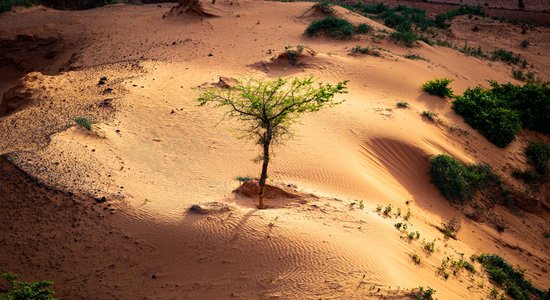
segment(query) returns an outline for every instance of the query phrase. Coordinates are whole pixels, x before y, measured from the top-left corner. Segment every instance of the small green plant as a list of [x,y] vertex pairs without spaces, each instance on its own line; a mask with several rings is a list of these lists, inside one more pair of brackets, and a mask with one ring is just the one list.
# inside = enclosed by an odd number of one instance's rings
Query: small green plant
[[430,287],[425,288],[421,286],[412,294],[416,297],[417,300],[434,300],[433,296],[435,293],[437,291]]
[[443,98],[448,97],[452,97],[453,93],[452,89],[447,86],[454,80],[446,78],[440,78],[442,79],[437,79],[431,80],[427,82],[422,85],[422,89],[427,92],[431,95],[435,95]]
[[424,239],[422,243],[425,251],[430,254],[434,252],[435,250],[435,240],[431,242],[426,242]]
[[522,86],[514,85],[510,83],[502,84],[491,82],[491,89],[486,89],[479,87],[466,89],[463,96],[456,97],[453,103],[453,110],[463,117],[466,122],[479,131],[492,143],[503,148],[515,140],[515,136],[523,127],[544,133],[550,134],[550,121],[550,89],[546,83],[539,83],[529,82]]
[[407,210],[407,212],[403,217],[404,220],[407,221],[409,220],[411,216],[411,211],[409,207]]
[[497,60],[512,64],[519,64],[526,65],[527,63],[525,59],[521,58],[521,56],[517,55],[510,51],[508,51],[504,49],[497,49],[492,52],[491,53],[491,59],[493,60]]
[[379,49],[367,47],[362,47],[358,45],[357,45],[351,49],[351,54],[362,54],[378,57],[382,56],[379,50]]
[[458,49],[459,51],[467,56],[471,56],[479,58],[487,58],[487,54],[484,53],[480,47],[474,48],[476,47],[471,47],[467,44],[466,43],[463,47]]
[[455,200],[464,201],[470,199],[477,190],[487,185],[490,180],[498,182],[498,178],[488,165],[482,164],[465,165],[447,154],[440,154],[431,159],[431,179],[441,192],[446,199],[451,200]]
[[236,179],[235,180],[239,181],[240,183],[247,182],[253,180],[253,177],[249,176],[238,176],[234,178]]
[[390,216],[391,210],[392,212],[392,208],[391,204],[389,204],[384,208],[383,213],[386,216]]
[[364,204],[363,200],[361,200],[358,202],[354,201],[350,203],[350,207],[352,208],[357,207],[360,209],[364,209]]
[[286,54],[290,64],[295,66],[298,60],[298,59],[303,52],[305,48],[303,45],[299,45],[295,47],[290,46],[286,46],[285,49]]
[[449,222],[443,223],[442,224],[442,228],[441,226],[440,230],[444,235],[446,239],[451,238],[456,239],[456,236],[461,227],[461,225],[458,219],[454,218],[453,218],[448,221]]
[[403,101],[399,101],[396,103],[396,107],[399,108],[409,108],[410,106],[408,102]]
[[522,72],[524,71],[520,69],[512,69],[512,77],[515,79],[526,82],[534,83],[538,81],[541,81],[541,79],[537,78],[535,73],[531,71],[526,72]]
[[311,37],[321,33],[327,36],[332,38],[343,39],[347,39],[351,38],[354,34],[359,33],[368,33],[370,26],[366,24],[360,24],[357,28],[353,24],[346,20],[335,16],[330,15],[319,20],[315,20],[310,23],[305,32],[305,34]]
[[359,34],[364,34],[372,32],[373,28],[373,27],[365,23],[360,23],[356,28],[355,32]]
[[404,58],[412,60],[426,60],[425,58],[420,55],[414,54],[407,54],[403,56]]
[[532,166],[537,173],[543,176],[547,175],[550,171],[549,163],[550,157],[550,146],[543,142],[534,141],[530,141],[526,149],[525,150],[525,154],[527,158],[528,163]]
[[413,261],[416,265],[420,265],[421,263],[421,258],[418,254],[414,253],[410,253],[409,255]]
[[48,288],[54,284],[50,281],[24,282],[17,281],[18,276],[12,273],[7,272],[0,276],[7,281],[9,287],[5,294],[0,294],[0,299],[3,300],[58,300],[53,297],[55,293],[52,289]]
[[74,121],[75,121],[76,124],[88,130],[88,131],[92,130],[92,121],[87,118],[83,117],[75,117]]
[[532,294],[533,295],[540,299],[549,299],[546,297],[550,297],[550,291],[545,292],[533,286],[531,282],[525,279],[523,270],[518,270],[510,265],[500,256],[492,254],[482,254],[475,259],[483,266],[489,277],[495,284],[503,288],[511,298],[521,300],[531,299]]
[[401,44],[405,46],[410,48],[414,47],[416,42],[419,38],[420,37],[413,32],[411,31],[395,31],[390,34],[390,39],[396,43]]
[[335,12],[333,6],[333,5],[330,1],[324,0],[319,0],[314,6],[314,8],[318,9],[320,12],[326,15],[330,15],[334,13]]
[[383,206],[379,204],[378,204],[376,208],[376,210],[379,214],[382,210]]
[[437,119],[438,114],[436,112],[428,111],[423,111],[421,114],[422,117],[427,119],[428,120],[432,122],[435,122]]

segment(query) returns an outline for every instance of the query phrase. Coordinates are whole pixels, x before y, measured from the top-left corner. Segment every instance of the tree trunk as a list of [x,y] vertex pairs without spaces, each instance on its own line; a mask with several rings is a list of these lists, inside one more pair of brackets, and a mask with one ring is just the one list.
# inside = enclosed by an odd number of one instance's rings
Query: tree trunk
[[266,133],[266,138],[264,139],[263,148],[263,160],[261,176],[259,182],[259,200],[258,207],[259,209],[263,209],[265,208],[264,199],[265,185],[266,183],[268,166],[270,157],[269,156],[269,150],[271,139],[271,133]]
[[170,10],[169,14],[178,15],[185,13],[195,14],[195,15],[203,17],[215,17],[215,15],[207,12],[204,9],[200,1],[201,0],[178,0],[178,5],[174,7]]

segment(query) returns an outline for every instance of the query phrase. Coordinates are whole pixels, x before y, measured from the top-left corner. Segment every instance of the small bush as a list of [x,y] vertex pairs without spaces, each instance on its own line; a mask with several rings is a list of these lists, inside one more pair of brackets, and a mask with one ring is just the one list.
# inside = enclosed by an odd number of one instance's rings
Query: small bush
[[254,179],[253,177],[249,176],[238,176],[234,178],[236,179],[235,180],[239,181],[241,183],[250,181]]
[[362,54],[369,55],[377,57],[380,57],[381,55],[380,51],[377,49],[376,48],[362,47],[358,45],[351,49],[351,53],[354,54]]
[[446,78],[441,78],[443,79],[437,79],[431,80],[427,82],[422,85],[422,89],[427,92],[431,95],[435,95],[443,98],[448,97],[452,97],[453,93],[452,89],[447,86],[454,80]]
[[527,82],[523,87],[511,84],[499,84],[491,81],[491,90],[478,87],[466,90],[463,96],[457,97],[453,104],[453,109],[464,118],[466,122],[479,131],[489,140],[499,147],[505,147],[515,140],[515,136],[523,127],[544,133],[550,134],[550,112],[550,89],[546,83]]
[[92,121],[84,117],[76,117],[74,120],[76,124],[90,131],[92,128]]
[[18,276],[12,273],[5,273],[0,276],[8,282],[9,287],[6,294],[0,294],[0,299],[5,300],[58,300],[53,297],[55,293],[52,289],[48,288],[54,284],[50,281],[24,282],[17,281]]
[[442,226],[441,230],[445,236],[445,238],[451,238],[456,239],[457,234],[459,231],[461,227],[461,225],[458,219],[454,218],[452,218],[447,222],[442,224]]
[[423,111],[421,115],[422,117],[427,119],[428,120],[432,122],[435,122],[438,115],[436,112],[428,111]]
[[330,15],[328,14],[333,14],[334,12],[333,4],[329,1],[323,0],[319,1],[314,5],[314,8],[320,9],[318,10],[324,14]]
[[417,300],[434,300],[433,296],[435,293],[437,291],[430,287],[425,288],[423,287],[419,287],[416,292],[413,293]]
[[407,54],[403,56],[404,58],[412,60],[426,60],[425,58],[419,55],[415,54]]
[[440,154],[431,159],[431,179],[441,192],[446,199],[451,200],[455,200],[464,201],[470,199],[477,190],[485,186],[489,180],[496,180],[496,176],[488,166],[483,164],[465,165],[452,157],[445,154]]
[[438,27],[444,29],[448,29],[450,26],[449,21],[453,18],[457,16],[464,15],[472,15],[485,16],[485,11],[479,6],[470,6],[466,5],[454,10],[450,11],[446,13],[436,15],[434,23]]
[[525,150],[525,154],[527,158],[528,162],[535,170],[535,171],[541,175],[545,175],[549,174],[550,168],[549,169],[550,151],[550,146],[542,142],[530,141],[526,149]]
[[419,39],[417,35],[411,31],[397,31],[390,34],[390,39],[395,42],[401,44],[402,44],[407,47],[412,47],[414,46],[416,41]]
[[522,56],[516,55],[510,51],[508,51],[504,49],[495,49],[491,54],[491,59],[496,60],[498,60],[512,64],[518,64],[526,62],[525,60],[520,57]]
[[427,242],[423,240],[423,247],[426,252],[430,254],[434,252],[435,252],[435,240],[431,242]]
[[477,257],[477,261],[482,264],[491,280],[499,286],[503,287],[508,295],[514,299],[525,300],[531,299],[531,294],[541,299],[549,299],[546,297],[550,297],[550,293],[546,292],[534,287],[531,282],[525,279],[523,271],[517,270],[510,265],[500,256],[491,254],[483,254]]
[[421,258],[418,254],[414,253],[410,253],[409,255],[413,261],[416,265],[420,265],[421,263]]
[[466,44],[463,47],[458,49],[460,52],[468,56],[471,56],[479,58],[486,58],[487,56],[480,47],[474,48],[476,47],[471,47]]
[[410,106],[408,102],[403,101],[399,101],[396,103],[396,107],[399,108],[409,108]]
[[355,32],[359,34],[364,34],[369,33],[373,30],[372,26],[369,25],[364,23],[360,23],[356,28]]
[[516,111],[499,105],[499,100],[492,92],[479,87],[472,89],[468,88],[465,92],[463,96],[457,97],[453,104],[453,109],[464,118],[464,120],[474,128],[479,130],[485,137],[496,145],[503,148],[515,140],[515,136],[521,129],[520,114]]
[[363,23],[355,27],[353,24],[346,20],[335,16],[329,15],[320,20],[316,20],[312,21],[304,33],[309,36],[314,36],[321,33],[329,37],[340,39],[347,39],[351,38],[354,34],[358,33],[362,34],[372,31],[372,27],[368,25]]

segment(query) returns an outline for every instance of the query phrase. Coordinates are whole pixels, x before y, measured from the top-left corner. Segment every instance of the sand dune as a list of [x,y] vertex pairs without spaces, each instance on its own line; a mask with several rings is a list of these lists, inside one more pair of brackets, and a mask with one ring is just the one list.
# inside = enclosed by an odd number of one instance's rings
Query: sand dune
[[[525,133],[507,149],[498,149],[451,111],[450,103],[422,92],[419,85],[436,77],[453,77],[452,88],[459,94],[469,86],[488,85],[487,80],[520,83],[512,78],[510,65],[465,56],[456,50],[423,44],[413,50],[365,36],[345,41],[305,37],[302,33],[311,19],[303,16],[312,4],[250,1],[220,1],[206,4],[218,17],[206,19],[182,16],[162,17],[172,5],[113,5],[86,11],[60,11],[38,8],[0,15],[0,38],[13,41],[23,31],[35,41],[56,35],[64,44],[56,47],[55,63],[29,61],[26,54],[11,53],[13,62],[0,70],[18,70],[0,83],[0,91],[8,90],[24,72],[36,71],[23,77],[16,91],[27,92],[24,104],[14,103],[0,118],[1,190],[1,210],[7,220],[0,223],[1,237],[0,271],[14,271],[29,279],[52,279],[60,297],[67,299],[337,299],[405,298],[413,287],[432,286],[440,299],[470,299],[487,297],[492,286],[484,274],[462,275],[445,280],[435,273],[443,258],[487,252],[498,254],[526,269],[526,277],[542,288],[550,286],[550,242],[540,234],[548,220],[548,212],[515,216],[502,207],[493,208],[510,226],[501,234],[489,225],[468,220],[458,208],[447,201],[430,182],[428,157],[445,152],[465,162],[487,162],[507,180],[511,166],[525,165],[522,150],[530,133]],[[231,192],[240,186],[236,176],[257,176],[260,167],[253,162],[260,150],[250,140],[239,139],[238,122],[223,119],[224,110],[198,107],[196,99],[203,86],[217,83],[220,76],[229,78],[296,76],[311,75],[330,83],[349,79],[349,94],[339,96],[343,104],[305,117],[294,127],[295,139],[275,148],[269,182],[298,196],[267,200],[268,210],[254,209],[255,199]],[[458,39],[492,47],[509,46],[498,31],[519,29],[509,24],[483,31],[483,37],[473,35],[460,18],[451,27]],[[535,47],[522,50],[522,55],[536,63],[539,76],[550,79],[546,27],[527,34],[537,40]],[[387,217],[375,211],[377,205],[389,205],[411,213],[410,228],[421,233],[421,239],[409,241],[393,226],[403,218]],[[312,51],[301,64],[287,64],[279,55],[287,46],[306,45]],[[463,224],[457,240],[445,240],[435,227],[455,216]],[[381,57],[348,55],[355,44],[383,48]],[[380,29],[385,26],[340,8],[337,13],[356,23],[366,22]],[[194,203],[207,207],[209,202],[222,203],[202,215],[188,210]],[[77,115],[94,120],[91,132],[74,125]],[[440,121],[433,123],[420,118],[423,110],[437,111]],[[433,254],[424,253],[422,242],[435,240],[436,250]],[[416,267],[408,254],[418,253],[424,262]],[[402,55],[414,52],[427,60],[407,60]],[[410,109],[396,109],[396,101],[409,101]],[[470,132],[466,136],[449,130],[450,126]]]

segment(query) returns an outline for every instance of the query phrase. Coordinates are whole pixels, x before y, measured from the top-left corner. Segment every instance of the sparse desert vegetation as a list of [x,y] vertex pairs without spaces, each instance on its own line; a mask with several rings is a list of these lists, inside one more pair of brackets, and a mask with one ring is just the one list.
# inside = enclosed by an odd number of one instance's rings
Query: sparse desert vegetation
[[479,87],[467,89],[462,96],[457,96],[452,108],[465,119],[464,120],[474,128],[479,130],[485,137],[499,147],[505,147],[515,140],[516,134],[523,128],[529,129],[549,134],[550,128],[544,124],[550,124],[550,89],[546,84],[530,83],[520,86],[509,84],[500,84],[496,82],[491,82],[491,89],[486,89]]
[[427,92],[431,95],[435,95],[440,97],[443,98],[448,97],[452,97],[453,93],[452,89],[448,86],[452,81],[452,79],[444,78],[440,78],[442,79],[437,79],[431,80],[427,82],[422,85],[422,89]]
[[9,0],[0,3],[0,232],[0,272],[11,271],[0,284],[0,299],[310,299],[545,299],[550,281],[548,196],[550,146],[548,81],[550,77],[548,4],[535,1],[490,1],[473,6],[427,1],[346,2],[340,1],[217,1],[179,0],[169,4],[150,0],[115,1],[91,0]]
[[333,38],[340,39],[348,39],[352,37],[356,34],[364,34],[370,32],[371,28],[368,24],[359,24],[357,27],[345,19],[330,15],[321,19],[312,21],[306,29],[305,34],[309,36],[314,36],[320,34]]

